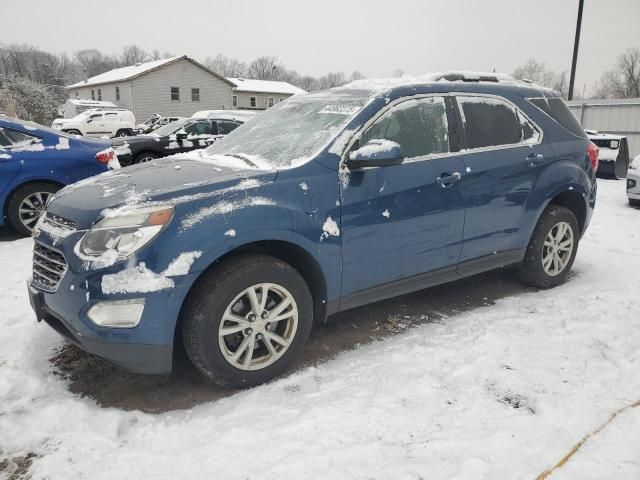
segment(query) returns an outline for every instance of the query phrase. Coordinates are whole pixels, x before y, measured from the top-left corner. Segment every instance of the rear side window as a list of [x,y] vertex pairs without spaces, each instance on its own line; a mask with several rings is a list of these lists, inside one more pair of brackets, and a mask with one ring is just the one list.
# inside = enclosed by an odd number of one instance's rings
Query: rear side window
[[219,120],[215,123],[217,123],[218,130],[218,134],[223,135],[225,135],[229,133],[239,126],[240,124],[236,122],[232,121]]
[[393,141],[400,145],[405,156],[409,158],[449,152],[448,128],[445,103],[443,98],[437,97],[431,97],[420,99],[403,101],[381,116],[363,135],[360,141],[360,146],[373,139],[383,139]]
[[467,149],[516,144],[521,142],[523,133],[516,111],[507,103],[498,99],[485,97],[458,96],[457,98],[464,125],[466,137],[466,145]]
[[575,135],[580,137],[587,138],[587,136],[578,120],[571,112],[562,99],[558,98],[532,98],[528,101],[530,102],[548,115],[552,117],[555,121]]

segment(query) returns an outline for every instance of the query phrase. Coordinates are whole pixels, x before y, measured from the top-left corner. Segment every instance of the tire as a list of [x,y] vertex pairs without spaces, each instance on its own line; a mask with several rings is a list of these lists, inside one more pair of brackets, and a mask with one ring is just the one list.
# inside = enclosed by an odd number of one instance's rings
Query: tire
[[634,199],[630,199],[629,197],[628,201],[630,206],[637,208],[640,208],[640,200]]
[[[205,274],[191,290],[181,313],[182,334],[185,351],[196,368],[218,385],[229,387],[244,388],[264,383],[284,372],[290,364],[299,357],[310,333],[313,320],[313,300],[308,286],[299,272],[286,263],[267,255],[245,255],[222,263],[216,269]],[[261,284],[269,284],[265,311],[278,316],[285,315],[283,319],[270,323],[260,314],[261,310],[250,308],[247,290],[253,288],[255,303],[259,308],[264,291]],[[281,313],[276,311],[286,298],[293,300]],[[289,339],[288,348],[275,340]],[[225,335],[220,332],[221,327],[234,331]],[[230,313],[240,320],[223,320],[223,316],[228,319]],[[255,340],[255,349],[250,347]]]
[[133,161],[133,164],[144,163],[159,158],[159,155],[155,153],[151,152],[143,152],[138,154],[137,154]]
[[[528,245],[524,259],[517,269],[518,276],[525,284],[544,289],[554,287],[564,282],[573,264],[578,247],[580,233],[576,217],[569,209],[559,206],[551,205],[546,208],[538,222]],[[554,250],[557,254],[557,264],[555,257]],[[569,248],[569,238],[572,240]]]
[[122,137],[131,136],[130,130],[122,129],[116,132],[115,137]]
[[79,130],[75,129],[72,129],[68,130],[64,130],[64,132],[69,134],[82,136],[82,134]]
[[17,189],[13,194],[9,202],[7,211],[9,222],[16,232],[29,237],[37,221],[44,212],[46,204],[50,197],[58,191],[61,187],[51,183],[39,182],[25,185]]

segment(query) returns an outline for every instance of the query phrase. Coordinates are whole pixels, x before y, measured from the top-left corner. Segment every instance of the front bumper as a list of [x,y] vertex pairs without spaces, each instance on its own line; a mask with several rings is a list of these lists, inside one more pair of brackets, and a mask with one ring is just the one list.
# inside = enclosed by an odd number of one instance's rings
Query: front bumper
[[155,374],[169,373],[172,369],[172,363],[173,345],[155,345],[135,343],[117,343],[89,337],[76,330],[72,325],[48,307],[44,299],[46,294],[28,285],[29,299],[38,321],[44,321],[62,336],[78,347],[87,352],[95,355],[115,366],[134,373]]

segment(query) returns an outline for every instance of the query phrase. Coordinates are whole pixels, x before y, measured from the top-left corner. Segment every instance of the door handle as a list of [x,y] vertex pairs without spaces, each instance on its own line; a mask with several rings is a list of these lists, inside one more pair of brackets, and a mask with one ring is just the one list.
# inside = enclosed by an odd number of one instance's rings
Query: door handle
[[462,176],[459,172],[455,172],[452,174],[447,173],[443,173],[437,177],[436,182],[443,188],[448,188],[460,180]]
[[537,154],[531,153],[533,154],[528,155],[525,160],[529,165],[530,167],[534,167],[544,162],[545,158],[542,154]]

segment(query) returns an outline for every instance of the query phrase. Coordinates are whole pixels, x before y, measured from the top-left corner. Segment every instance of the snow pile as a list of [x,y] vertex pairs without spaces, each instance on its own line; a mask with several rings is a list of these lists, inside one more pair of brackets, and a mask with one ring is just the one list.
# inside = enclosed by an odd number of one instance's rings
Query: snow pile
[[143,261],[136,266],[124,269],[114,274],[107,274],[102,277],[101,287],[103,294],[130,293],[144,293],[153,292],[174,287],[173,280],[164,275],[157,274],[147,268]]
[[167,268],[162,274],[167,277],[187,275],[194,261],[202,255],[202,251],[194,251],[182,253],[175,259],[171,262]]
[[300,189],[306,192],[307,190],[308,192],[308,186],[306,182],[301,182],[299,185]]
[[384,216],[386,218],[390,218],[390,213],[388,209],[386,209],[382,212],[382,216]]
[[55,145],[55,149],[58,150],[66,150],[70,148],[69,143],[69,139],[65,137],[59,137],[59,141],[57,145]]
[[120,156],[121,155],[130,155],[132,154],[129,143],[125,141],[123,144],[119,145],[113,147],[116,155]]
[[[31,273],[32,239],[0,240],[0,319],[0,461],[36,453],[28,474],[35,480],[46,479],[181,478],[270,479],[373,478],[448,480],[501,479],[533,479],[559,461],[588,433],[598,428],[614,411],[640,398],[638,359],[640,348],[640,307],[637,302],[640,273],[637,244],[640,233],[640,211],[627,207],[623,182],[600,181],[598,204],[591,226],[581,243],[570,281],[556,289],[541,291],[524,288],[494,304],[435,320],[394,337],[345,352],[328,361],[300,369],[270,383],[186,410],[154,415],[101,407],[89,398],[68,392],[68,382],[53,374],[49,359],[64,340],[45,324],[35,322],[24,283]],[[632,408],[617,416],[605,429],[591,438],[570,460],[548,479],[639,479],[640,408]],[[364,307],[370,311],[392,308],[410,299]],[[248,444],[260,446],[238,460]],[[122,373],[122,392],[126,394],[127,375]],[[339,318],[350,323],[352,314],[345,312]],[[454,283],[445,288],[460,288]]]
[[236,230],[234,229],[230,229],[225,232],[225,236],[231,237],[235,237],[236,235]]
[[365,158],[369,158],[374,157],[378,154],[390,151],[395,148],[399,148],[400,146],[397,142],[385,139],[371,139],[363,146],[357,150],[350,153],[349,158],[353,159],[357,157]]
[[340,230],[337,223],[329,215],[322,226],[323,232],[320,237],[320,241],[331,236],[339,237],[340,233]]
[[11,155],[2,153],[1,155],[0,153],[0,159],[10,159],[12,158]]

